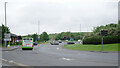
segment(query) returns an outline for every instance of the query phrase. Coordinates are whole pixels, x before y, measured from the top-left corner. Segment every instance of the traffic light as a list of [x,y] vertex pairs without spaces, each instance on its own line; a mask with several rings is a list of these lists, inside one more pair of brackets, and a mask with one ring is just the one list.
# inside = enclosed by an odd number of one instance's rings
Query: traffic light
[[103,36],[107,36],[108,34],[108,30],[102,30],[104,29],[100,30],[100,35]]

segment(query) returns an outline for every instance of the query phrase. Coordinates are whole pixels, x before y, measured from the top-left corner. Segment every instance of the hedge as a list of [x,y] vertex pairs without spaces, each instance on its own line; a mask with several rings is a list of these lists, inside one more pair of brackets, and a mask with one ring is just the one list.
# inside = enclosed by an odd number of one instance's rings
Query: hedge
[[[87,37],[83,39],[83,44],[101,44],[101,36],[94,36],[90,37]],[[116,43],[120,43],[120,36],[104,36],[103,39],[103,43],[106,44]]]

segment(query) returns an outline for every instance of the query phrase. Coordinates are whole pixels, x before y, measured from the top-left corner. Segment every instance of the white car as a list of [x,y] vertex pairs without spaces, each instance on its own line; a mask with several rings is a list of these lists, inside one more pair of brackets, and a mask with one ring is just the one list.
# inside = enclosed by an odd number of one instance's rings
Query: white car
[[83,42],[81,41],[83,40],[78,40],[79,43]]

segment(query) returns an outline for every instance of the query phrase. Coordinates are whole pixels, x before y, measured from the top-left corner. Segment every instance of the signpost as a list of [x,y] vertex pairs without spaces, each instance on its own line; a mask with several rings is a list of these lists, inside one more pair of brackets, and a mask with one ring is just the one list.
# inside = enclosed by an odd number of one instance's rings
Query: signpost
[[11,34],[9,33],[4,33],[4,39],[6,48],[7,46],[7,41],[9,41],[9,46],[10,44],[11,38]]
[[107,36],[108,31],[106,30],[101,29],[100,31],[101,39],[102,42],[100,43],[102,44],[101,49],[101,53],[103,50],[103,36]]

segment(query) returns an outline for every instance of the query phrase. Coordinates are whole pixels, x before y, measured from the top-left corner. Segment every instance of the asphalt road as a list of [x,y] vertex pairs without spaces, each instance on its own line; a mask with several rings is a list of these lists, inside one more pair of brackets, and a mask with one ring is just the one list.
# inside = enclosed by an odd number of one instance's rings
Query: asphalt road
[[36,66],[118,66],[118,53],[103,53],[97,52],[81,51],[73,50],[65,49],[64,50],[63,45],[67,43],[62,43],[59,45],[55,45],[45,44],[41,44],[37,46],[36,45],[33,51],[29,50],[25,51],[20,48],[16,50],[12,51],[3,51],[2,54],[2,58],[8,61],[16,62],[17,63],[21,65]]

